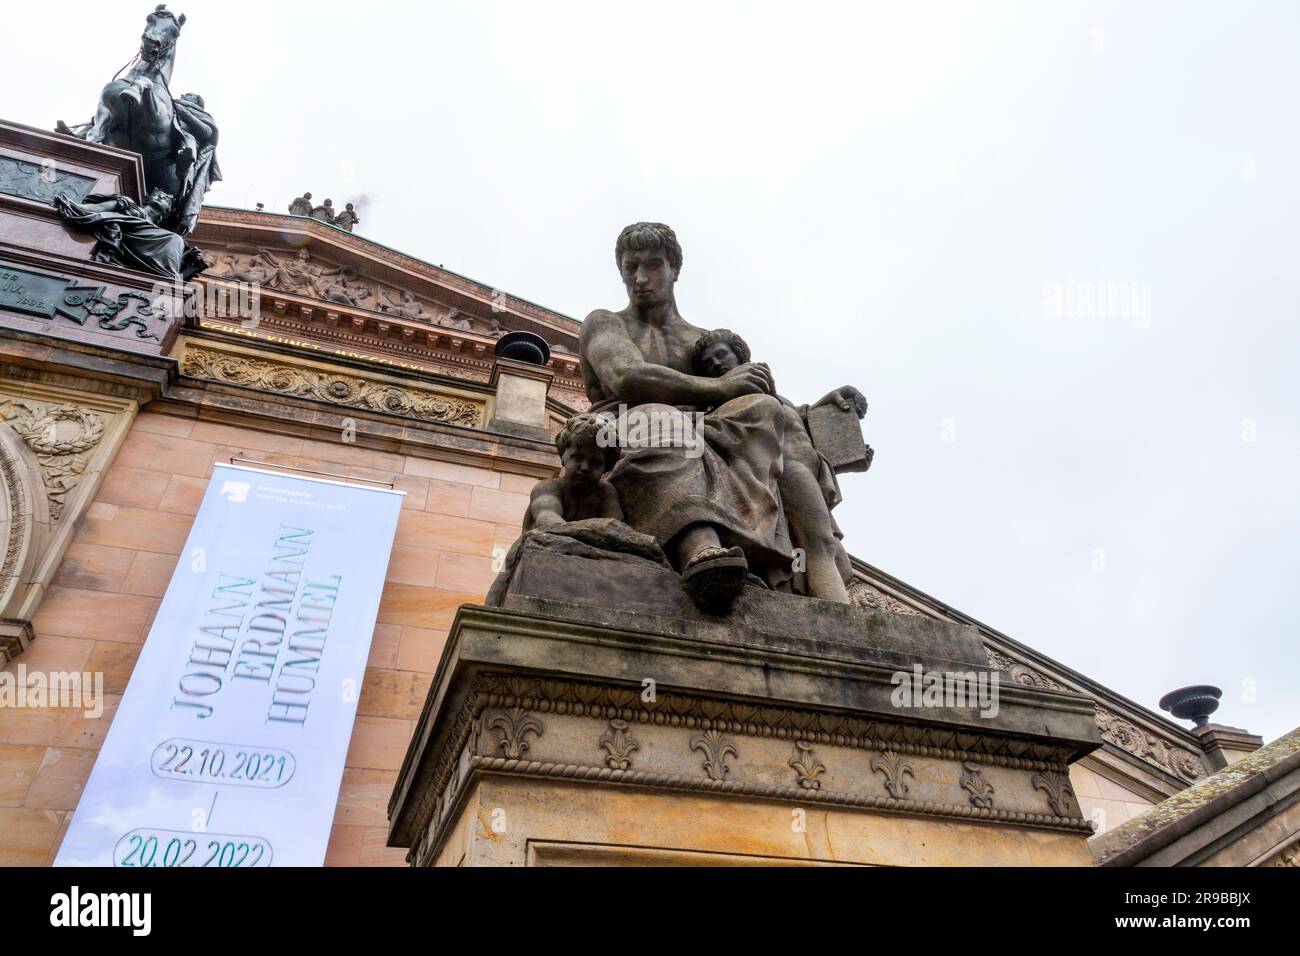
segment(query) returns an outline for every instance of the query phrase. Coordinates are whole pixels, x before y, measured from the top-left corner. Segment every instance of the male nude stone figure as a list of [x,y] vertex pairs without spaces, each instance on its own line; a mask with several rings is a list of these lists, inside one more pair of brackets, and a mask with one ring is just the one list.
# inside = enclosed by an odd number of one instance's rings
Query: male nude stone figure
[[704,453],[691,455],[683,447],[627,447],[609,479],[617,488],[629,526],[657,538],[678,570],[687,593],[707,613],[726,614],[751,573],[766,582],[787,578],[793,549],[779,493],[786,416],[767,365],[744,362],[716,379],[695,374],[691,363],[695,343],[706,330],[687,323],[678,310],[673,289],[682,265],[682,251],[673,231],[663,224],[639,223],[625,229],[616,243],[616,260],[630,300],[620,311],[596,310],[585,320],[580,339],[581,365],[593,411],[664,416],[703,413]]

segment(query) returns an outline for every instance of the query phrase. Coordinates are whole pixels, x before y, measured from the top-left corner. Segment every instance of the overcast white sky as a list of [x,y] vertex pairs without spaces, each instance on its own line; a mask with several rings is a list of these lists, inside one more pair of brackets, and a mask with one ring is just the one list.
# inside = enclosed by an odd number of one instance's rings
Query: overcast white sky
[[[171,7],[187,14],[172,92],[201,92],[221,129],[220,161],[227,176],[209,202],[281,210],[302,191],[360,204],[363,235],[576,317],[624,302],[611,251],[620,227],[644,218],[673,224],[686,250],[678,304],[693,323],[742,331],[788,397],[809,402],[842,383],[858,384],[872,403],[865,430],[878,455],[871,474],[846,476],[840,517],[851,552],[1153,709],[1162,692],[1190,683],[1213,682],[1226,690],[1217,719],[1274,738],[1300,722],[1297,541],[1300,537],[1300,386],[1300,5],[1291,2],[949,3],[578,3],[574,2],[294,3],[187,0]],[[0,116],[43,127],[90,118],[100,87],[132,56],[151,2],[67,2],[10,8]],[[1149,313],[1108,318],[1053,314],[1045,290],[1127,282],[1150,297]]]

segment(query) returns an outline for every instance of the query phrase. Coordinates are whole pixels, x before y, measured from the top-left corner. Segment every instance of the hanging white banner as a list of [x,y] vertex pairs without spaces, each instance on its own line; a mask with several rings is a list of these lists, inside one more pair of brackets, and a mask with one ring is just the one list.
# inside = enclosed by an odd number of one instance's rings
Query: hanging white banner
[[324,859],[401,502],[401,493],[228,465],[219,464],[55,862],[60,866],[193,867],[319,866]]

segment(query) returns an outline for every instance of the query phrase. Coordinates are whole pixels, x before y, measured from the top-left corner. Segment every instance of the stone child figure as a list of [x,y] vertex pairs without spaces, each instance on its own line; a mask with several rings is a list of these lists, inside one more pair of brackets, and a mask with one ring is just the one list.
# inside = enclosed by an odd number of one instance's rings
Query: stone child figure
[[[851,603],[844,581],[848,560],[838,536],[838,529],[829,510],[840,501],[838,486],[829,463],[814,448],[799,410],[787,399],[778,395],[784,405],[786,422],[783,462],[779,489],[793,544],[804,551],[806,562],[807,590],[811,596],[841,603]],[[717,378],[750,361],[750,348],[740,336],[730,330],[722,329],[707,333],[698,340],[693,351],[693,366],[698,374]],[[838,399],[846,388],[832,393],[824,401]]]
[[603,477],[618,458],[618,449],[613,443],[603,444],[601,438],[608,426],[606,421],[588,412],[571,418],[557,435],[556,444],[562,461],[562,471],[556,478],[538,483],[533,489],[529,506],[523,521],[523,532],[591,518],[611,518],[623,520],[623,513],[616,489]]

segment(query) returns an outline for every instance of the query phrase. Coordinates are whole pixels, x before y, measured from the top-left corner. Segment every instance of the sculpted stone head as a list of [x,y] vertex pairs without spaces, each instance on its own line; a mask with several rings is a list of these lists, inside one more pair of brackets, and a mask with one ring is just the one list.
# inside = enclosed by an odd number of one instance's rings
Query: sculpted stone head
[[617,460],[619,452],[615,442],[610,440],[608,421],[590,413],[582,413],[570,419],[556,436],[556,444],[564,469],[565,478],[572,484],[579,487],[589,487],[598,482]]
[[695,344],[692,355],[692,366],[698,374],[708,377],[720,377],[737,366],[748,363],[751,355],[748,345],[738,334],[727,329],[718,329],[701,336]]
[[641,222],[626,227],[619,236],[616,245],[616,261],[631,302],[638,306],[649,307],[671,300],[673,287],[679,275],[683,260],[681,247],[672,229],[665,224]]

